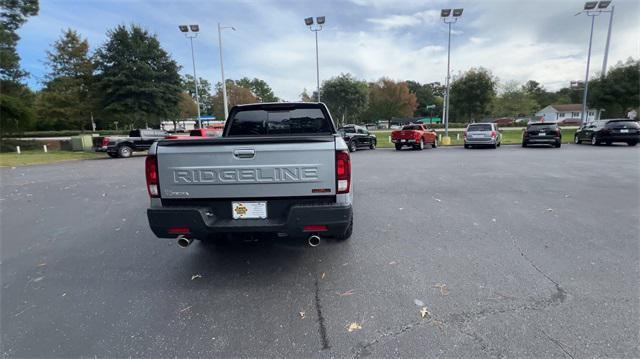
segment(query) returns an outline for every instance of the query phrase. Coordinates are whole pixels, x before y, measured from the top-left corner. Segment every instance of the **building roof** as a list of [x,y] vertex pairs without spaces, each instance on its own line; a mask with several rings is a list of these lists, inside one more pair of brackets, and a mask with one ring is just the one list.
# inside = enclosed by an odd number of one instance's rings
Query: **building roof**
[[550,106],[559,112],[581,112],[582,110],[582,105],[580,104],[552,104]]

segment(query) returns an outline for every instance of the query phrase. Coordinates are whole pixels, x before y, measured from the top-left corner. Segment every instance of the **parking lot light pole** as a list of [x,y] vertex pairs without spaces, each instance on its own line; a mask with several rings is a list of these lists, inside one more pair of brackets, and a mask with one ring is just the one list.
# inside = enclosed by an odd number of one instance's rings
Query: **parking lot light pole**
[[219,22],[218,25],[219,49],[220,61],[221,75],[223,91],[224,115],[225,116],[224,121],[226,121],[228,117],[228,102],[227,97],[226,82],[224,74],[223,57],[222,43],[222,39],[221,34],[223,29],[230,29],[236,31],[235,27],[229,26],[222,26]]
[[606,77],[607,67],[608,55],[610,43],[612,28],[613,18],[614,14],[615,6],[611,5],[610,15],[606,43],[605,47],[605,51],[603,61],[601,76],[603,79]]
[[441,9],[441,17],[444,23],[448,25],[448,40],[447,63],[446,89],[444,102],[443,115],[443,119],[445,126],[445,135],[442,140],[442,144],[446,145],[450,144],[450,139],[448,135],[448,126],[450,109],[449,105],[450,93],[450,56],[451,34],[451,25],[457,22],[463,12],[463,8],[459,8],[455,9]]
[[314,21],[313,17],[309,17],[304,19],[305,23],[309,28],[309,29],[315,33],[316,55],[316,65],[317,87],[317,101],[320,102],[320,92],[319,69],[319,65],[318,36],[318,32],[321,31],[323,26],[325,22],[325,16],[316,17],[316,26],[314,26]]
[[576,16],[585,13],[586,15],[591,17],[591,23],[587,56],[586,68],[584,85],[581,116],[581,124],[584,124],[588,122],[588,116],[587,99],[588,95],[590,63],[592,45],[593,33],[595,21],[595,17],[604,12],[609,12],[611,11],[606,9],[612,1],[589,1],[584,4],[584,9],[576,14]]
[[195,24],[193,25],[179,25],[179,30],[184,33],[186,37],[190,39],[191,51],[192,56],[193,72],[195,87],[195,92],[197,108],[197,119],[198,127],[201,128],[201,120],[199,96],[198,80],[196,74],[195,56],[194,54],[193,39],[197,37],[199,32],[199,25]]

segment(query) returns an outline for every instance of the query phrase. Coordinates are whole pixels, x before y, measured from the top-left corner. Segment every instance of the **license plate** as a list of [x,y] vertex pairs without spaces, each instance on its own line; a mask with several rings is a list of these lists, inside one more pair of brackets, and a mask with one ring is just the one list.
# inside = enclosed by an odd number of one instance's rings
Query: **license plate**
[[545,132],[541,132],[537,135],[541,136],[545,136],[547,134]]
[[233,219],[267,219],[267,202],[232,202],[232,211]]
[[406,142],[406,139],[402,139],[401,142]]
[[627,133],[630,131],[627,129],[622,129],[621,128],[620,133]]

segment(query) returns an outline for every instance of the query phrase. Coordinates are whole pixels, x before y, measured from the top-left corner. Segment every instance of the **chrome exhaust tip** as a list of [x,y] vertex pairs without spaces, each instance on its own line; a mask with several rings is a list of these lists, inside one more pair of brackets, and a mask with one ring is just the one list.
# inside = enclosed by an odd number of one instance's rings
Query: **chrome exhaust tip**
[[307,238],[309,246],[314,247],[318,247],[316,246],[320,245],[321,240],[319,236],[317,235],[312,235]]
[[177,237],[177,239],[178,245],[183,248],[187,248],[193,241],[193,239],[192,238],[188,238],[182,235],[181,235]]

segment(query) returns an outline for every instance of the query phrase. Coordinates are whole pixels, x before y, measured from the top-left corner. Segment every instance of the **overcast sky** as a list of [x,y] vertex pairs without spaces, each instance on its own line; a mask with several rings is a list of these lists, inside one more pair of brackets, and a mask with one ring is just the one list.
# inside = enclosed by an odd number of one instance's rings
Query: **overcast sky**
[[[348,71],[360,79],[372,81],[384,76],[399,80],[413,80],[421,82],[445,81],[447,29],[438,16],[441,8],[464,7],[464,15],[454,26],[451,45],[453,74],[478,66],[490,69],[501,81],[514,80],[523,82],[532,78],[552,90],[567,86],[570,80],[584,80],[590,20],[586,15],[574,16],[582,7],[585,1],[573,0],[496,0],[470,1],[356,0],[304,1],[282,0],[217,1],[103,0],[40,0],[40,15],[29,20],[20,31],[22,39],[18,47],[23,67],[30,72],[29,85],[39,89],[45,71],[45,52],[67,27],[75,29],[88,39],[93,51],[106,40],[106,32],[118,24],[138,24],[157,35],[162,45],[181,66],[183,74],[192,72],[189,44],[177,28],[178,24],[200,24],[201,34],[195,41],[197,74],[213,83],[221,80],[218,50],[217,22],[236,27],[237,31],[225,30],[223,36],[225,74],[227,78],[256,77],[266,80],[278,96],[286,100],[297,100],[304,87],[311,92],[316,87],[314,34],[304,25],[303,18],[310,16],[326,16],[326,25],[319,35],[321,81]],[[632,57],[640,58],[640,2],[636,0],[616,0],[609,64]],[[596,18],[592,55],[592,75],[601,70],[609,16],[604,14]]]

